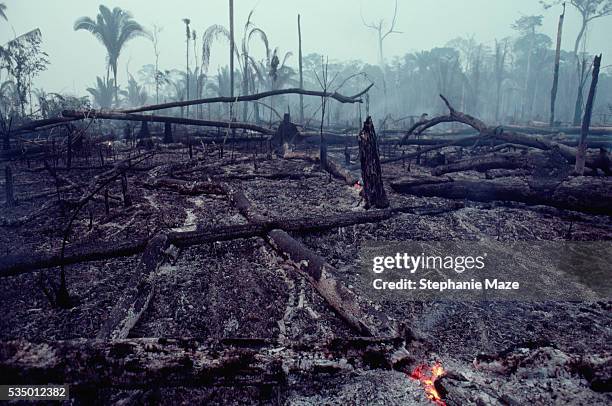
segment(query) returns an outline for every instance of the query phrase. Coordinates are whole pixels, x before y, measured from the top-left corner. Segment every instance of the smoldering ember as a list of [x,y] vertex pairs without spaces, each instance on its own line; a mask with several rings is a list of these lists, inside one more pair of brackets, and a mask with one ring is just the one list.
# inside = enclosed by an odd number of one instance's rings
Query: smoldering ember
[[[612,144],[612,0],[425,1],[185,1],[168,3],[134,0],[113,3],[21,0],[0,2],[0,397],[21,404],[35,400],[68,404],[477,405],[612,405],[612,286],[612,185],[610,155]],[[446,300],[442,291],[436,298],[410,299],[410,293],[376,289],[371,281],[425,280],[433,284],[460,277],[452,268],[376,273],[362,255],[367,246],[390,247],[392,243],[444,243],[448,250],[410,252],[453,259],[504,251],[505,258],[476,300]],[[493,290],[523,290],[527,276],[554,290],[532,300],[497,300]],[[572,288],[583,300],[564,300],[555,289]],[[473,266],[461,274],[485,284]],[[459,243],[479,243],[479,250],[462,252]],[[551,252],[540,250],[543,241],[560,244]],[[522,257],[536,260],[528,269]]]

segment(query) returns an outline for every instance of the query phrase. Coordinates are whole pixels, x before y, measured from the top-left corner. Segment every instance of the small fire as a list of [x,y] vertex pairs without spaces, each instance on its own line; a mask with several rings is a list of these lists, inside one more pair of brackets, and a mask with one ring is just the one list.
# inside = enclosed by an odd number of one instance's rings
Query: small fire
[[442,366],[438,361],[431,367],[425,364],[421,364],[414,369],[410,375],[410,378],[420,381],[425,390],[427,398],[439,406],[446,406],[446,403],[442,399],[434,384],[436,380],[444,374],[444,370]]

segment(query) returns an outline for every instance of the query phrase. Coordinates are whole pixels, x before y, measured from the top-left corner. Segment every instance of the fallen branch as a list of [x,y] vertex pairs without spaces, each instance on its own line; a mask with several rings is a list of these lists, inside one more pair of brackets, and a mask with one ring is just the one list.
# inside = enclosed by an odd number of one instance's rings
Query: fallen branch
[[[358,177],[353,174],[349,169],[347,169],[340,164],[328,157],[327,158],[326,171],[330,173],[333,176],[344,181],[347,185],[352,186],[358,182]],[[311,153],[292,151],[285,151],[283,155],[283,159],[297,159],[304,160],[318,164],[320,161],[319,155],[315,153]]]
[[268,97],[286,94],[294,94],[310,96],[326,97],[334,99],[341,103],[362,103],[360,97],[369,91],[374,84],[370,84],[367,88],[353,96],[344,96],[336,92],[332,93],[301,89],[300,88],[282,89],[264,92],[251,95],[231,97],[218,97],[198,99],[158,104],[129,109],[120,110],[117,112],[128,113],[133,113],[158,110],[179,107],[184,107],[194,105],[214,103],[231,103],[247,101],[256,101]]
[[128,337],[130,331],[146,310],[153,296],[155,287],[155,273],[162,262],[164,258],[164,252],[169,246],[169,242],[168,237],[164,234],[158,234],[150,240],[146,247],[141,260],[130,279],[123,294],[119,299],[105,322],[97,334],[97,339],[124,339]]
[[95,118],[96,119],[106,119],[128,121],[169,123],[198,126],[205,126],[222,128],[227,129],[244,129],[265,134],[274,134],[274,131],[263,127],[248,123],[217,121],[195,119],[167,116],[132,114],[128,114],[124,112],[109,112],[93,110],[63,110],[62,115],[66,117],[81,119]]

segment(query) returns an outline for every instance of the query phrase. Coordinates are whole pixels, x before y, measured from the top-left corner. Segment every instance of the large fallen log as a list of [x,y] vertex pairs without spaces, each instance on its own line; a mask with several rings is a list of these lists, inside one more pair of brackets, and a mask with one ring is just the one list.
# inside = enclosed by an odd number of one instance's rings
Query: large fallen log
[[367,88],[353,96],[345,96],[335,92],[331,93],[318,91],[308,90],[297,88],[283,89],[268,91],[250,95],[231,97],[222,96],[218,97],[190,100],[151,105],[129,109],[119,110],[119,112],[128,113],[151,111],[179,107],[184,107],[194,105],[216,103],[231,103],[249,101],[254,101],[273,96],[288,94],[293,94],[331,98],[341,103],[362,103],[360,97],[366,93],[372,88],[373,84],[370,84]]
[[[507,125],[503,127],[519,132],[529,134],[556,134],[560,133],[571,134],[581,134],[581,126],[569,127],[550,127],[528,126],[511,125]],[[612,135],[612,127],[589,127],[589,135]]]
[[491,155],[480,156],[444,165],[437,166],[431,170],[432,175],[437,176],[444,174],[456,172],[473,170],[483,172],[492,169],[512,169],[525,168],[530,166],[534,163],[536,158],[534,155],[522,154],[495,154]]
[[373,336],[393,333],[389,326],[385,326],[383,320],[372,315],[371,310],[367,313],[362,310],[357,295],[346,287],[333,276],[336,271],[326,260],[306,247],[282,230],[273,230],[268,233],[268,241],[281,255],[292,262],[297,270],[306,278],[326,301],[336,312],[343,319],[354,329],[361,334],[367,336]]
[[125,121],[152,122],[170,123],[187,125],[216,127],[226,129],[244,129],[265,134],[274,134],[274,130],[268,129],[254,124],[228,121],[215,121],[166,116],[135,114],[130,114],[123,112],[112,112],[93,110],[64,110],[61,114],[65,117],[81,119],[105,119]]
[[[535,136],[513,132],[509,132],[500,127],[489,127],[482,121],[474,117],[454,109],[446,98],[442,94],[440,96],[449,110],[449,114],[416,123],[408,131],[401,143],[406,142],[411,134],[419,134],[427,129],[444,122],[457,122],[465,124],[471,127],[480,134],[475,138],[486,139],[496,139],[506,143],[523,145],[543,150],[553,150],[557,151],[570,163],[574,163],[576,158],[577,149],[552,140],[547,137],[541,136]],[[587,158],[586,166],[593,168],[597,168],[599,164],[596,156],[591,156]],[[393,162],[406,158],[400,157],[380,162],[383,163]],[[452,145],[441,144],[430,148],[439,148]]]
[[79,391],[106,388],[129,389],[186,386],[251,386],[284,384],[290,378],[300,377],[309,381],[313,378],[355,373],[355,369],[407,369],[413,361],[408,354],[403,337],[390,338],[363,338],[337,339],[326,342],[286,344],[264,339],[229,339],[204,343],[186,339],[178,340],[159,338],[148,338],[117,340],[88,340],[54,341],[46,343],[35,343],[24,341],[0,342],[0,375],[11,378],[11,384],[69,384],[71,396],[78,395]]
[[[368,312],[363,311],[357,296],[332,275],[337,271],[321,257],[296,240],[284,231],[276,228],[267,233],[268,242],[280,255],[292,262],[297,271],[304,275],[307,279],[333,310],[354,330],[365,336],[378,336],[395,334],[395,328],[385,321],[372,315],[372,311]],[[253,223],[260,224],[266,221],[265,217],[257,212],[245,194],[241,191],[228,188],[228,195],[233,204],[246,219]]]
[[[407,212],[411,211],[420,214],[427,214],[422,207],[387,210],[376,210],[365,212],[352,212],[329,216],[270,219],[260,223],[254,223],[212,227],[208,225],[198,226],[196,231],[186,232],[167,232],[168,237],[171,243],[180,247],[186,247],[219,241],[223,241],[260,236],[273,229],[280,228],[288,231],[302,233],[317,232],[339,227],[382,221],[391,217],[395,211]],[[29,252],[20,254],[6,255],[0,257],[0,277],[12,276],[40,269],[91,261],[109,259],[134,255],[143,252],[148,242],[148,237],[125,242],[111,243],[94,243],[66,247],[63,260],[58,252],[52,251]]]
[[134,271],[122,295],[117,302],[107,319],[102,326],[97,335],[97,339],[124,339],[128,337],[130,331],[146,310],[153,296],[155,287],[155,273],[164,259],[164,252],[169,246],[169,242],[168,237],[164,234],[158,234],[151,239],[146,247],[139,264]]
[[493,180],[485,180],[479,179],[471,180],[463,179],[459,180],[447,179],[434,183],[420,182],[416,183],[411,179],[402,179],[392,182],[391,186],[396,192],[422,196],[433,196],[454,199],[466,199],[478,201],[514,201],[526,203],[532,205],[546,205],[564,209],[606,214],[612,214],[612,179],[600,177],[573,177],[560,181],[547,180],[546,182],[533,179],[513,178],[501,178]]

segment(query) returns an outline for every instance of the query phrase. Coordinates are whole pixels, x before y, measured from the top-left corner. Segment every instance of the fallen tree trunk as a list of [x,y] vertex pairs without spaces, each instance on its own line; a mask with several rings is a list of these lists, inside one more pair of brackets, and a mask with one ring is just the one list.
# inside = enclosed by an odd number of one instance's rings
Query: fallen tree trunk
[[[333,176],[344,181],[347,185],[352,186],[358,182],[358,178],[348,169],[344,168],[342,165],[327,157],[327,161],[325,169],[328,172]],[[318,154],[293,151],[285,151],[283,155],[283,159],[299,159],[309,161],[315,163],[320,163],[320,159]]]
[[[303,274],[329,305],[351,328],[363,335],[370,336],[376,336],[387,335],[395,332],[394,328],[363,311],[356,295],[333,276],[335,269],[321,257],[293,238],[283,230],[275,229],[267,233],[268,242],[280,255],[292,262],[297,271]],[[246,219],[257,224],[265,223],[266,218],[257,212],[242,191],[228,189],[228,195],[234,205]]]
[[[419,122],[409,129],[406,136],[403,138],[402,143],[406,141],[411,134],[419,134],[427,129],[444,122],[458,122],[468,125],[477,131],[480,134],[474,138],[479,139],[496,139],[507,143],[523,145],[544,150],[556,150],[570,163],[574,163],[576,159],[577,150],[569,146],[554,141],[542,136],[532,136],[525,134],[504,131],[502,127],[492,128],[488,127],[485,123],[478,119],[454,109],[443,95],[440,96],[449,110],[449,114],[432,118],[432,119]],[[598,164],[595,158],[591,156],[587,160],[586,165],[592,168],[597,168]],[[388,160],[384,160],[380,163],[394,162],[407,158],[405,157],[399,157]],[[436,149],[451,145],[442,144],[431,148]]]
[[164,257],[164,251],[170,246],[168,238],[165,234],[158,234],[149,241],[143,253],[140,263],[136,268],[124,292],[111,312],[108,318],[102,326],[97,335],[97,339],[109,339],[114,340],[127,338],[131,330],[146,310],[153,296],[155,287],[155,273],[163,261]]
[[115,112],[97,111],[98,110],[63,110],[62,115],[66,117],[81,119],[105,119],[127,121],[150,122],[170,123],[187,125],[217,127],[227,129],[243,129],[270,135],[274,134],[274,130],[265,128],[254,124],[237,122],[223,121],[215,121],[166,116],[135,114],[130,114],[123,112]]
[[265,339],[228,339],[202,344],[192,340],[176,340],[160,338],[149,338],[114,340],[89,340],[53,341],[46,343],[35,343],[24,341],[0,342],[0,373],[4,376],[10,376],[13,384],[69,384],[71,396],[92,388],[106,388],[129,389],[185,386],[189,387],[246,385],[251,386],[284,384],[289,377],[300,377],[308,381],[312,378],[354,373],[355,369],[401,369],[411,362],[402,337],[390,338],[365,338],[337,339],[326,342],[288,345]]
[[345,96],[335,92],[332,93],[308,90],[298,88],[282,89],[263,92],[251,95],[231,97],[217,97],[191,100],[158,104],[129,109],[119,110],[117,112],[128,113],[133,113],[158,110],[179,107],[183,107],[200,104],[221,103],[231,103],[249,101],[255,101],[268,97],[286,94],[293,94],[322,97],[331,98],[341,103],[362,103],[360,97],[369,91],[374,84],[370,84],[367,88],[353,96]]
[[334,268],[326,262],[324,258],[318,255],[293,238],[283,230],[273,230],[268,233],[268,239],[271,245],[284,257],[292,262],[297,270],[306,278],[333,309],[354,329],[361,334],[367,336],[373,336],[390,333],[387,326],[381,327],[382,321],[362,311],[357,295],[347,288],[333,276]]
[[[575,135],[581,133],[581,126],[567,127],[546,127],[530,126],[508,125],[503,126],[514,131],[520,132],[528,134],[549,134],[553,135],[555,134],[562,133]],[[612,127],[590,127],[589,130],[589,135],[612,135]]]
[[[418,157],[426,153],[454,145],[455,143],[454,141],[450,141],[445,143],[433,145],[429,147],[425,148],[409,154],[405,154],[398,157],[385,159],[381,160],[381,164],[391,163],[401,161],[406,159],[410,159]],[[467,137],[462,140],[467,142],[471,142],[471,145],[480,140],[485,139],[485,137],[478,135],[479,136]],[[350,169],[355,169],[361,165],[355,165],[350,167]]]
[[514,201],[526,203],[532,205],[546,205],[564,209],[606,214],[612,214],[612,180],[607,178],[587,177],[575,177],[553,183],[549,182],[544,185],[537,185],[535,180],[512,178],[502,178],[494,180],[455,180],[449,179],[433,184],[420,182],[420,184],[408,179],[400,180],[391,183],[391,187],[397,192],[421,196],[433,196],[454,199],[466,199],[480,201]]
[[[276,228],[282,228],[288,231],[301,233],[322,231],[334,228],[373,222],[378,222],[389,218],[393,215],[393,210],[376,210],[367,212],[354,212],[324,217],[287,218],[266,220],[258,224],[255,223],[215,227],[205,226],[199,227],[197,231],[187,232],[171,232],[167,234],[171,243],[180,247],[186,247],[218,241],[224,241],[265,235],[266,232]],[[115,258],[134,255],[143,252],[149,239],[136,239],[138,240],[116,243],[106,243],[102,245],[95,243],[80,246],[66,247],[63,260],[59,253],[46,251],[0,256],[0,277],[12,276],[38,269],[47,268],[84,262]],[[413,208],[418,212],[421,208]]]
[[431,172],[433,176],[438,176],[449,173],[473,170],[483,172],[492,169],[515,169],[529,167],[533,164],[536,157],[532,155],[501,155],[496,154],[492,155],[480,156],[445,165],[441,165],[433,168]]

